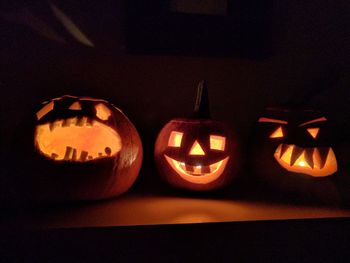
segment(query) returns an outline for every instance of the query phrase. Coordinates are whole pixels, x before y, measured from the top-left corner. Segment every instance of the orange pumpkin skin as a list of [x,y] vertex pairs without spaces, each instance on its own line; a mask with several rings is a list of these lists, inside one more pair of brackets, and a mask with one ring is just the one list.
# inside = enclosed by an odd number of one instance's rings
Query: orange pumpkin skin
[[[158,136],[155,145],[154,155],[156,164],[161,178],[170,185],[177,188],[195,191],[207,191],[219,189],[229,184],[237,176],[239,162],[238,147],[234,134],[229,126],[221,122],[209,119],[173,119],[163,127]],[[185,172],[192,168],[201,167],[196,174],[186,174],[189,176],[182,176],[180,171],[175,167],[170,165],[169,160],[173,160],[183,164]],[[212,150],[210,144],[210,136],[217,136],[214,138],[225,138],[224,150]],[[171,133],[175,131],[183,134],[179,147],[169,146]],[[221,172],[214,175],[210,172],[210,165],[226,160],[219,169]],[[200,145],[201,151],[201,155],[190,155],[196,142]],[[202,173],[202,168],[207,171]],[[202,182],[197,182],[205,177]]]
[[303,199],[317,200],[326,202],[333,201],[338,202],[340,198],[335,182],[339,175],[339,157],[333,125],[331,121],[320,112],[315,110],[272,108],[267,108],[256,123],[252,140],[250,166],[254,175],[264,186],[293,196],[294,198],[299,197]]
[[[35,120],[35,128],[31,134],[31,140],[27,140],[27,149],[31,149],[32,154],[26,156],[33,156],[28,161],[28,166],[34,168],[29,173],[27,170],[19,169],[21,177],[24,183],[25,187],[22,192],[27,200],[39,201],[95,200],[117,196],[127,191],[133,184],[138,176],[142,161],[143,153],[142,144],[136,129],[126,116],[117,108],[106,101],[97,99],[68,96],[64,96],[45,103],[47,104],[54,101],[54,108],[39,120]],[[62,119],[66,120],[72,117],[77,117],[78,120],[69,127],[77,127],[80,119],[87,117],[93,123],[99,123],[105,127],[111,128],[118,135],[121,142],[121,147],[115,154],[109,156],[103,152],[103,157],[90,157],[90,160],[83,156],[81,151],[79,160],[79,149],[76,157],[70,156],[62,160],[53,159],[48,155],[43,154],[36,139],[38,135],[38,127],[41,125],[52,124],[58,119]],[[97,118],[97,112],[96,105],[103,105],[109,110],[110,116],[104,120]],[[97,133],[93,136],[81,138],[85,142],[90,143],[94,141],[94,137],[102,134]],[[67,107],[78,101],[82,109],[71,110]],[[78,127],[72,132],[80,131]],[[103,142],[103,137],[98,139]],[[108,145],[113,149],[114,145]],[[75,140],[80,140],[78,136]]]

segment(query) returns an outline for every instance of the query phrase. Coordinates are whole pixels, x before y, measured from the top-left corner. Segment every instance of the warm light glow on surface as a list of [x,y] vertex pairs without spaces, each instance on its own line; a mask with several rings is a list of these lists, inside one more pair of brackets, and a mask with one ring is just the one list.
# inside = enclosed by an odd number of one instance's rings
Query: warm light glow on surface
[[11,225],[18,228],[18,224],[37,228],[55,229],[94,228],[124,226],[136,226],[155,225],[159,228],[163,224],[171,224],[170,228],[177,227],[172,224],[208,223],[235,222],[245,222],[261,220],[282,220],[316,218],[348,218],[350,215],[350,210],[339,206],[321,206],[306,204],[293,204],[293,202],[273,202],[259,198],[251,198],[247,200],[243,198],[223,198],[217,195],[213,195],[203,198],[193,196],[191,197],[183,195],[149,195],[134,193],[134,191],[125,195],[103,202],[92,202],[87,205],[82,205],[72,209],[67,214],[66,210],[50,209],[43,210],[40,214],[36,213],[28,219],[28,217],[24,217],[16,218],[10,222],[5,221],[4,225]]
[[288,122],[286,121],[275,119],[262,117],[260,118],[259,118],[258,122],[266,122],[277,123],[284,124],[288,124]]
[[81,109],[81,104],[77,101],[73,103],[69,108],[69,109],[74,110],[81,110],[82,108]]
[[48,103],[41,109],[36,113],[37,119],[39,120],[54,108],[54,102],[52,101]]
[[52,123],[48,123],[36,126],[35,142],[41,153],[50,158],[57,160],[76,161],[80,162],[107,157],[114,155],[120,151],[122,146],[121,138],[115,130],[108,126],[97,121],[93,121],[85,117],[78,119],[77,117],[64,120],[58,120]]
[[319,118],[306,122],[299,125],[299,127],[300,127],[310,124],[323,121],[327,121],[328,120],[324,117],[320,117],[322,118]]
[[179,147],[181,146],[181,142],[182,140],[183,134],[182,132],[172,131],[169,138],[168,142],[168,146],[173,147]]
[[109,120],[107,119],[111,116],[111,112],[110,110],[107,106],[102,103],[100,103],[95,106],[96,111],[96,115],[99,119],[104,120]]
[[224,170],[229,159],[228,157],[218,162],[212,164],[208,166],[201,166],[199,165],[195,166],[191,166],[173,159],[165,155],[165,157],[170,166],[180,175],[183,179],[192,183],[203,184],[207,184],[214,181],[220,177]]
[[222,136],[212,135],[210,135],[210,148],[214,150],[218,150],[223,151],[225,150],[225,144],[226,138]]
[[283,133],[282,128],[281,126],[277,128],[270,136],[270,138],[279,138],[283,137]]
[[316,138],[319,132],[319,128],[308,128],[307,130],[313,138]]
[[205,153],[200,145],[197,140],[196,140],[192,146],[190,151],[189,154],[190,155],[205,155]]
[[317,148],[301,148],[294,145],[290,145],[280,144],[275,152],[274,156],[277,161],[282,167],[291,172],[297,173],[301,173],[310,175],[314,177],[324,177],[333,174],[337,171],[337,163],[335,155],[331,147],[322,152]]

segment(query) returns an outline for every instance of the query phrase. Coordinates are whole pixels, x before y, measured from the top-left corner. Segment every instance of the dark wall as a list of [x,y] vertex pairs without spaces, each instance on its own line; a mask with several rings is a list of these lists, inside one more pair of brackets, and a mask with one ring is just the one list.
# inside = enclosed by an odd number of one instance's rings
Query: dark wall
[[307,98],[308,103],[317,105],[336,114],[338,121],[343,124],[345,116],[349,116],[349,94],[348,87],[350,80],[349,72],[350,52],[350,2],[345,0],[289,1],[280,1],[270,0],[271,11],[266,20],[268,26],[265,41],[273,52],[263,59],[173,55],[135,55],[127,54],[125,36],[126,30],[124,5],[119,1],[106,1],[101,2],[79,1],[56,1],[57,6],[69,16],[89,38],[94,43],[94,47],[83,46],[67,32],[53,15],[48,2],[44,1],[29,5],[20,1],[9,4],[2,4],[0,11],[0,82],[2,94],[1,113],[1,124],[2,149],[8,152],[21,150],[11,148],[10,138],[19,123],[31,109],[43,101],[64,94],[85,95],[107,99],[123,110],[130,118],[139,130],[145,145],[146,158],[152,151],[153,142],[158,131],[167,120],[174,117],[187,116],[192,110],[196,86],[199,80],[206,79],[208,83],[213,117],[231,122],[244,139],[248,133],[252,123],[266,103],[282,103],[290,99]]

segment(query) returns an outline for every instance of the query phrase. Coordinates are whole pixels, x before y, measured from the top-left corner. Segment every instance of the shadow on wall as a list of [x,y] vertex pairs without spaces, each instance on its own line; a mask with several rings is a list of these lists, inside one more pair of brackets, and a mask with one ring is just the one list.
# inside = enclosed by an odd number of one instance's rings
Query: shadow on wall
[[[151,164],[154,140],[159,130],[170,118],[187,116],[192,110],[196,84],[203,78],[208,82],[213,117],[232,123],[243,141],[247,138],[252,124],[266,104],[282,104],[291,100],[317,106],[335,116],[337,121],[346,128],[349,124],[345,120],[349,120],[349,75],[348,66],[350,61],[349,24],[350,2],[341,0],[333,1],[311,1],[301,4],[291,0],[283,4],[270,0],[268,15],[268,27],[264,29],[264,44],[272,51],[270,55],[258,60],[231,56],[179,55],[175,56],[164,53],[160,55],[127,53],[127,16],[124,1],[108,1],[88,3],[84,1],[39,1],[30,5],[22,0],[0,5],[0,30],[1,34],[0,63],[0,83],[2,92],[6,96],[1,105],[2,154],[10,157],[13,150],[11,139],[20,122],[41,102],[64,94],[83,95],[106,99],[122,109],[131,119],[139,131],[145,147],[145,164]],[[249,44],[254,47],[255,38],[250,35]]]

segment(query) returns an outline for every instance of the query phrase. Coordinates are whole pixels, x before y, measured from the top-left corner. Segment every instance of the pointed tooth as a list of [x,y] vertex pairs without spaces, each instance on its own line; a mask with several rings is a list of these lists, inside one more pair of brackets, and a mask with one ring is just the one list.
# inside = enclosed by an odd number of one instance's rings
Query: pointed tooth
[[277,153],[280,153],[281,147],[282,144],[279,144],[275,151],[275,155]]
[[80,155],[80,161],[85,161],[87,159],[88,153],[87,151],[82,151]]
[[74,147],[73,150],[73,151],[71,160],[75,161],[77,158],[77,151]]
[[87,126],[93,126],[93,119],[87,118],[86,125]]
[[78,118],[76,124],[76,126],[83,126],[83,118]]
[[80,126],[84,126],[87,121],[87,117],[83,117],[78,120],[76,125]]
[[62,123],[62,127],[66,127],[69,126],[70,122],[69,119],[64,119]]
[[289,147],[290,146],[286,144],[282,144],[280,150],[280,154],[279,158],[281,158],[285,152],[286,152]]
[[55,123],[54,122],[50,122],[49,125],[50,132],[51,130],[52,132],[55,127]]
[[295,145],[294,144],[294,148],[293,148],[290,160],[290,165],[292,166],[302,153],[304,149]]
[[314,163],[313,158],[314,148],[307,148],[306,150],[305,148],[304,154],[305,160],[312,169],[314,168]]
[[202,167],[195,166],[193,169],[193,173],[196,175],[200,175],[201,173],[201,171]]
[[208,167],[210,168],[210,172],[214,172],[217,167],[217,165],[216,164],[212,164]]
[[179,164],[182,170],[183,169],[185,171],[186,171],[186,167],[184,163],[180,162]]
[[327,159],[330,149],[329,147],[319,147],[321,148],[317,148],[319,155],[319,160],[320,158],[319,162],[320,162],[319,164],[321,170],[324,166],[327,160]]
[[193,166],[185,164],[187,165],[185,165],[186,171],[193,172],[194,170]]
[[105,147],[105,152],[107,155],[108,156],[112,155],[111,154],[111,148],[109,147]]
[[70,160],[71,158],[71,156],[73,149],[72,147],[66,146],[65,157],[64,155],[64,160]]
[[78,119],[76,116],[75,118],[73,118],[71,123],[75,126],[77,125]]
[[201,171],[202,174],[209,173],[211,172],[210,167],[209,165],[205,166],[202,166]]

